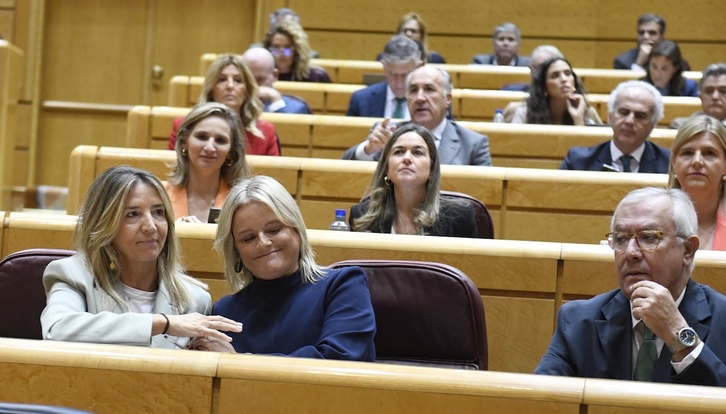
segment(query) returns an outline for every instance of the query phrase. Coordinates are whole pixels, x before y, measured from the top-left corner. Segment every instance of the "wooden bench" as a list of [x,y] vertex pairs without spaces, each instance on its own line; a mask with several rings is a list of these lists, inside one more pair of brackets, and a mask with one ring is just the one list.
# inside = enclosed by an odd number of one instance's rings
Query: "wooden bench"
[[[612,252],[607,246],[526,241],[437,238],[381,234],[332,232],[323,230],[308,230],[309,240],[315,251],[317,263],[326,264],[349,259],[425,260],[448,264],[459,268],[471,278],[479,290],[484,304],[488,331],[504,333],[489,343],[489,365],[491,370],[514,372],[531,372],[545,351],[553,332],[557,310],[565,300],[588,297],[617,287]],[[23,213],[10,213],[5,215],[2,237],[2,256],[32,247],[69,248],[76,217]],[[211,250],[216,230],[215,225],[181,224],[176,227],[180,239],[184,262],[190,274],[208,283],[214,301],[229,292],[223,277],[223,260]],[[726,293],[726,283],[722,276],[726,263],[726,252],[698,251],[694,279]]]
[[[278,82],[274,85],[281,93],[299,96],[308,102],[316,115],[345,115],[352,95],[355,91],[362,89],[365,85],[291,82]],[[525,92],[471,89],[453,89],[452,94],[452,113],[455,119],[470,121],[491,121],[496,110],[505,108],[509,103],[522,101],[528,96]],[[200,94],[204,77],[175,76],[170,81],[170,90],[169,107],[191,107],[195,105]],[[665,117],[658,124],[666,129],[674,118],[688,116],[702,108],[700,98],[690,97],[663,97]],[[597,110],[603,122],[607,122],[608,111],[607,104],[609,94],[587,94],[588,103]]]
[[[494,166],[557,169],[571,146],[594,146],[611,138],[612,130],[608,127],[583,127],[546,125],[502,124],[461,121],[460,125],[489,137],[491,154]],[[376,118],[346,117],[323,115],[301,115],[264,113],[263,118],[273,123],[281,139],[283,155],[289,156],[339,159],[346,149],[363,141],[374,123],[381,120]],[[128,114],[126,146],[133,148],[166,149],[173,120],[177,117],[186,115],[191,109],[183,108],[136,106]],[[666,148],[671,147],[676,130],[655,129],[650,136],[652,141]]]
[[234,355],[193,351],[160,350],[136,347],[24,340],[0,338],[0,378],[3,382],[0,398],[9,402],[61,405],[100,413],[129,412],[188,412],[201,413],[254,412],[277,413],[300,412],[392,413],[399,412],[521,412],[589,414],[606,412],[616,414],[637,412],[645,414],[667,412],[726,413],[726,391],[719,388],[576,378],[565,378],[496,372],[482,372],[383,364],[253,355]]
[[[597,243],[608,230],[610,214],[620,199],[631,190],[648,185],[665,186],[668,177],[664,174],[618,174],[600,172],[509,168],[442,165],[442,189],[467,193],[484,202],[492,215],[496,237],[502,239],[556,241],[582,243]],[[281,181],[296,199],[309,228],[327,229],[336,208],[348,208],[362,197],[376,165],[372,162],[285,157],[247,156],[253,173],[271,175]],[[73,213],[79,207],[86,190],[95,177],[112,165],[127,164],[148,170],[163,179],[169,171],[168,165],[176,156],[173,151],[87,146],[79,146],[72,153],[69,181],[68,212]]]
[[[465,89],[479,89],[500,90],[504,85],[516,83],[529,83],[531,79],[531,73],[528,67],[504,67],[488,65],[453,64],[431,64],[449,71],[454,87]],[[382,64],[377,61],[334,59],[312,59],[311,64],[324,68],[330,76],[333,83],[340,84],[364,84],[364,76],[369,74],[384,75]],[[588,68],[574,68],[574,72],[580,77],[588,93],[609,94],[622,81],[641,79],[645,72],[626,70]],[[219,54],[207,53],[200,57],[200,74],[203,78],[210,64],[217,58]],[[701,72],[695,71],[684,72],[684,76],[698,81],[701,77]]]

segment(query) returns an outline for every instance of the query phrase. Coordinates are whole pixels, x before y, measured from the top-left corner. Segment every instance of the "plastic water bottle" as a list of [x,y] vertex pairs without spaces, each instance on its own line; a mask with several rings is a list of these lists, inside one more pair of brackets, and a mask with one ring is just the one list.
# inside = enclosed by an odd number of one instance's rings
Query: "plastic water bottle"
[[504,123],[504,118],[502,109],[496,109],[493,119],[493,122],[496,123]]
[[329,228],[332,231],[350,231],[350,227],[346,221],[346,210],[342,209],[336,209],[335,214],[335,220],[331,224]]

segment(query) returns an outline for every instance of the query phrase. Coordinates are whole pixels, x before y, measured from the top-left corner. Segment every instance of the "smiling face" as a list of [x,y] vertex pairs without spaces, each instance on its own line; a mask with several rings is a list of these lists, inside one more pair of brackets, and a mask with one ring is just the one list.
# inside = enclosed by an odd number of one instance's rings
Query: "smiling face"
[[415,132],[411,131],[400,135],[391,148],[388,158],[388,162],[387,175],[395,187],[414,186],[425,188],[431,174],[431,156],[425,141],[422,137]]
[[575,82],[573,73],[571,68],[564,60],[557,60],[551,64],[547,70],[546,77],[546,89],[547,93],[551,99],[566,99],[575,92]]
[[519,43],[515,33],[510,31],[502,31],[497,33],[493,39],[494,54],[496,55],[498,64],[503,65],[509,64],[509,63],[518,52]]
[[673,158],[672,168],[682,189],[691,196],[701,192],[716,194],[720,193],[724,175],[726,175],[726,153],[718,138],[712,133],[704,131],[695,135],[678,149]]
[[155,272],[157,259],[165,244],[168,230],[168,224],[166,220],[164,205],[156,189],[148,184],[136,184],[129,192],[125,201],[121,224],[111,244],[116,251],[121,269],[140,268],[150,269]]
[[659,88],[663,89],[667,87],[671,79],[678,69],[671,60],[664,56],[654,56],[649,60],[648,69],[653,84]]
[[227,160],[231,149],[231,131],[230,126],[227,121],[222,118],[215,116],[210,116],[198,122],[191,131],[188,138],[182,143],[182,147],[188,150],[188,155],[191,169],[200,173],[219,173],[223,165]]
[[451,102],[451,93],[447,93],[444,84],[444,76],[436,69],[429,66],[424,66],[417,69],[412,73],[407,86],[407,99],[412,121],[425,127],[431,131],[444,120],[446,113]]
[[212,91],[212,98],[214,102],[222,103],[234,111],[239,114],[242,106],[247,97],[247,93],[243,75],[235,65],[227,65],[220,73],[217,82]]
[[682,242],[674,235],[675,227],[672,210],[672,201],[666,196],[640,200],[639,202],[621,206],[617,212],[614,222],[614,231],[633,233],[645,230],[661,231],[664,233],[660,242],[654,250],[644,250],[640,248],[635,239],[630,240],[626,248],[620,251],[615,251],[615,266],[621,291],[628,300],[632,293],[632,285],[641,280],[653,281],[667,288],[676,299],[687,283],[690,273],[687,269],[693,258],[690,245],[686,241]]
[[298,270],[301,240],[299,234],[292,228],[283,224],[266,204],[257,201],[253,201],[238,208],[232,218],[232,230],[235,246],[245,267],[259,279],[270,280],[289,275]]
[[613,130],[613,141],[617,148],[621,150],[624,154],[629,154],[642,144],[649,135],[655,126],[655,122],[652,115],[654,110],[654,97],[646,90],[639,87],[630,87],[622,91],[618,96],[614,106],[614,112],[608,114],[608,120]]

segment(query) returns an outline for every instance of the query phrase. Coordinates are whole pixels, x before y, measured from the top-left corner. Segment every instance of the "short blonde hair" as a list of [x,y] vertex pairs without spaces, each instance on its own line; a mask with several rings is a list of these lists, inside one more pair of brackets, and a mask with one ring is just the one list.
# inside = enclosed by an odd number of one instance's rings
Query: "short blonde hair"
[[[300,236],[299,268],[304,282],[313,283],[319,279],[324,273],[325,268],[315,263],[313,250],[308,240],[305,224],[301,213],[295,201],[283,186],[273,178],[267,176],[259,175],[242,180],[232,188],[222,208],[218,224],[214,248],[218,252],[224,256],[225,265],[224,274],[233,292],[244,288],[252,282],[254,276],[241,260],[239,253],[235,244],[233,229],[233,218],[236,211],[240,208],[252,202],[259,202],[268,206],[282,224],[293,229]],[[234,270],[240,263],[242,268],[240,274]]]

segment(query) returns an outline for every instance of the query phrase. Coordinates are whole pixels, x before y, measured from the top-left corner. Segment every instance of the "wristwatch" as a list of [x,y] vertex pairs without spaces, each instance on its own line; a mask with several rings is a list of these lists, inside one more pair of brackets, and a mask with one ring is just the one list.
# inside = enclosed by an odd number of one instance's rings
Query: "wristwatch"
[[673,355],[674,354],[692,346],[696,345],[699,339],[698,335],[693,328],[689,327],[681,328],[676,334],[676,338],[667,346]]

